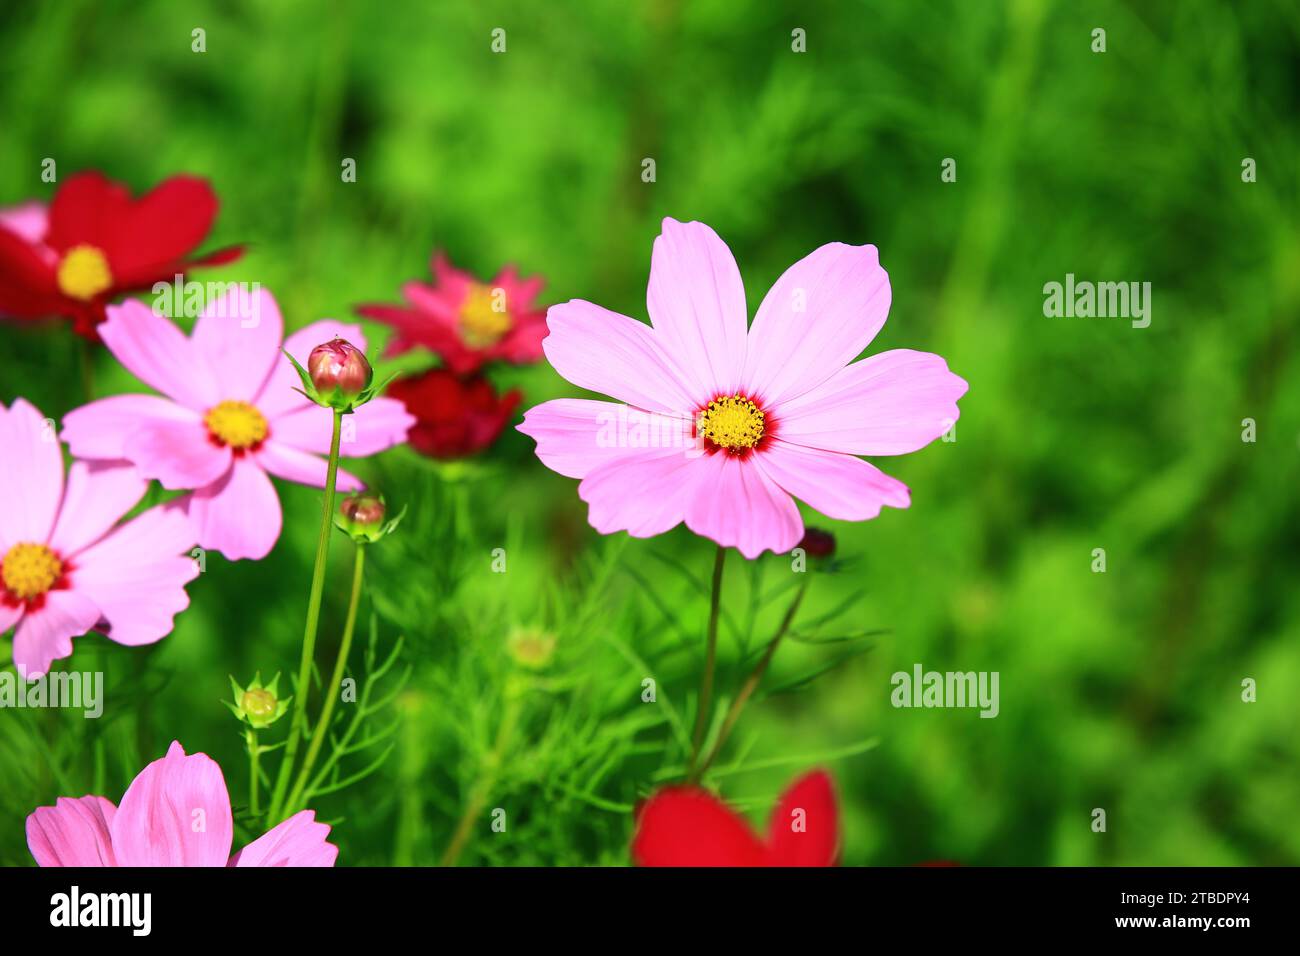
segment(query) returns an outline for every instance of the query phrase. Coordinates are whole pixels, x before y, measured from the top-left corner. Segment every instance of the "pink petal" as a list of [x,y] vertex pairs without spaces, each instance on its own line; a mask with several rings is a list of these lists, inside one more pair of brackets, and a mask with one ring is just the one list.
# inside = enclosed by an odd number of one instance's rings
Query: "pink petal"
[[128,300],[120,305],[107,307],[108,320],[99,326],[99,334],[108,348],[127,369],[148,385],[187,407],[199,411],[209,408],[221,399],[213,373],[191,342],[171,320],[158,315],[138,300]]
[[114,849],[120,866],[225,866],[233,840],[230,798],[219,766],[205,754],[186,755],[179,742],[173,742],[165,758],[151,762],[134,780],[123,797],[110,827]]
[[691,530],[726,547],[736,547],[747,559],[754,559],[766,549],[781,554],[789,552],[803,536],[803,524],[794,501],[756,465],[757,453],[744,460],[724,453],[716,453],[705,457],[705,471],[686,510],[685,522]]
[[784,441],[852,454],[879,455],[903,454],[919,449],[947,431],[959,416],[957,401],[969,388],[964,380],[950,372],[943,357],[930,353],[902,349],[883,352],[847,366],[817,387],[771,410],[780,424],[780,435]]
[[823,514],[834,519],[857,521],[875,518],[885,504],[899,509],[910,507],[910,494],[906,485],[882,472],[864,460],[847,455],[810,448],[775,440],[754,457],[756,465],[781,488]]
[[231,467],[232,451],[228,446],[213,443],[205,425],[196,421],[154,420],[140,425],[124,442],[123,456],[134,464],[144,478],[159,480],[163,487],[171,490],[203,488],[221,479]]
[[72,556],[101,538],[118,520],[138,503],[147,489],[147,483],[129,463],[74,461],[71,467],[58,520],[49,542],[51,547],[65,556]]
[[669,530],[685,518],[687,503],[706,469],[704,460],[692,450],[674,449],[650,449],[637,454],[616,458],[596,467],[587,474],[578,487],[579,497],[589,505],[589,522],[602,535],[626,530],[634,537],[650,537]]
[[327,842],[330,826],[315,821],[314,810],[303,810],[284,821],[236,853],[229,861],[229,867],[334,867],[338,851],[337,847]]
[[260,289],[250,294],[235,287],[230,293],[207,303],[194,328],[192,339],[195,348],[213,370],[221,399],[251,401],[259,395],[273,368],[282,358],[280,350],[283,334],[283,321],[277,304],[270,292]]
[[494,355],[498,355],[506,361],[516,364],[530,364],[539,360],[544,355],[542,343],[548,332],[544,316],[540,313],[535,320],[529,321],[521,319],[509,333],[494,348],[487,350]]
[[48,229],[48,216],[47,207],[39,201],[30,201],[16,206],[0,209],[0,226],[16,234],[32,245],[43,243]]
[[[401,289],[403,297],[415,308],[419,323],[426,323],[430,326],[454,331],[457,326],[458,313],[466,295],[469,277],[458,281],[456,290],[452,291],[418,282],[405,282]],[[413,323],[412,328],[408,330],[418,334],[422,330]]]
[[[326,482],[328,464],[326,458],[303,451],[278,441],[267,441],[256,455],[257,462],[269,473],[278,477],[305,485],[323,488]],[[361,480],[340,468],[336,478],[336,488],[342,491],[355,491],[365,487]]]
[[18,397],[7,411],[0,402],[0,454],[4,463],[0,468],[0,501],[5,503],[0,510],[0,556],[11,546],[20,542],[45,543],[53,529],[62,497],[64,473],[62,452],[55,425],[24,399]]
[[689,372],[692,382],[705,384],[711,393],[732,394],[738,391],[745,362],[748,313],[741,275],[729,248],[708,225],[698,222],[683,223],[665,217],[661,234],[654,242],[647,296],[648,310],[659,344]]
[[270,480],[254,458],[248,455],[234,459],[233,466],[224,479],[189,496],[189,514],[201,547],[221,552],[228,560],[250,559],[259,560],[268,554],[281,533],[282,513],[277,494]]
[[547,358],[560,374],[575,385],[605,394],[645,409],[677,415],[690,415],[712,397],[710,382],[692,382],[664,351],[649,326],[582,300],[571,301],[549,307],[547,315],[549,334],[542,344]]
[[20,620],[25,612],[25,604],[12,605],[4,602],[0,602],[0,634],[4,634]]
[[[372,400],[343,418],[340,451],[341,457],[356,458],[372,455],[406,441],[408,431],[415,421],[402,402],[392,398],[380,397]],[[313,404],[308,405],[273,419],[270,424],[271,434],[275,440],[315,454],[328,455],[332,431],[332,412]]]
[[180,422],[201,423],[201,418],[197,412],[163,397],[148,395],[119,395],[95,401],[74,410],[63,418],[62,440],[68,443],[73,455],[80,458],[117,460],[125,458],[125,442],[141,426],[158,422]]
[[[269,419],[274,419],[290,411],[309,405],[314,408],[320,408],[293,389],[301,389],[301,380],[290,361],[282,354],[278,354],[274,366],[254,404]],[[310,353],[316,346],[336,337],[342,337],[364,352],[366,348],[366,339],[359,325],[327,319],[317,321],[290,335],[282,347],[305,367]]]
[[891,298],[888,276],[879,264],[875,246],[824,245],[790,267],[773,286],[760,305],[749,334],[744,386],[770,408],[812,389],[848,364],[870,343],[885,322]]
[[178,501],[150,508],[78,556],[72,578],[74,588],[94,601],[108,623],[107,637],[120,644],[132,646],[154,643],[171,632],[176,614],[188,607],[189,599],[184,586],[199,575],[198,563],[189,556],[197,537],[183,503]]
[[476,281],[470,272],[459,269],[452,264],[445,254],[440,252],[433,255],[431,259],[431,271],[436,281],[436,287],[449,297],[460,303],[466,295],[469,287]]
[[51,590],[44,595],[42,605],[36,609],[28,609],[18,623],[14,633],[13,646],[14,663],[19,673],[30,679],[47,673],[52,662],[69,656],[73,653],[72,638],[82,636],[92,629],[101,617],[100,609],[85,595],[72,590]]
[[614,459],[631,455],[652,445],[657,440],[662,447],[680,447],[684,452],[691,444],[691,421],[651,413],[622,404],[578,399],[559,399],[546,402],[529,410],[518,430],[535,439],[537,456],[549,468],[570,478],[583,478],[596,467]]
[[29,849],[40,867],[117,867],[110,836],[110,826],[117,810],[112,802],[100,796],[85,796],[80,798],[59,797],[54,807],[40,807],[27,817],[26,830]]

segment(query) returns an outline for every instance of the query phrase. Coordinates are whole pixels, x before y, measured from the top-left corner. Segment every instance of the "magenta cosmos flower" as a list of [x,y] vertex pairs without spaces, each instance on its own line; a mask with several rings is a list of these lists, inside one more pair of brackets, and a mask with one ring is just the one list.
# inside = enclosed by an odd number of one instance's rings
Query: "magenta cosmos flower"
[[338,848],[326,841],[331,827],[315,821],[314,811],[304,810],[292,816],[231,856],[233,838],[231,802],[220,766],[205,754],[187,755],[178,742],[173,742],[165,758],[155,760],[136,776],[117,806],[104,797],[59,798],[54,807],[40,807],[27,817],[26,830],[29,849],[40,867],[121,867],[144,866],[179,867],[329,867],[335,864]]
[[560,474],[580,479],[579,496],[589,505],[589,521],[601,534],[625,530],[635,537],[654,536],[684,522],[691,530],[753,558],[766,549],[782,554],[798,544],[804,529],[794,497],[832,518],[858,521],[878,516],[882,506],[909,507],[909,489],[857,455],[896,455],[919,449],[946,431],[958,417],[956,402],[968,389],[937,354],[895,349],[853,362],[885,324],[891,288],[875,247],[827,243],[789,268],[765,296],[750,327],[742,279],[730,250],[707,225],[665,219],[653,250],[647,297],[650,326],[579,299],[550,307],[544,353],[558,372],[575,385],[614,397],[624,404],[578,399],[552,400],[529,411],[518,429],[536,440],[539,460]]
[[172,631],[174,615],[189,605],[184,586],[199,574],[196,562],[186,555],[196,540],[183,508],[175,504],[153,507],[124,525],[117,522],[143,498],[147,485],[128,464],[73,462],[65,483],[63,454],[52,423],[24,399],[17,399],[8,411],[0,403],[0,503],[0,635],[14,627],[13,658],[19,672],[30,679],[46,673],[53,661],[72,655],[72,639],[96,629],[120,644],[131,646],[154,643]]
[[453,267],[442,253],[433,258],[434,284],[407,282],[401,289],[407,305],[368,304],[357,307],[358,313],[393,326],[395,333],[386,350],[389,355],[398,355],[420,345],[441,357],[446,367],[459,376],[472,373],[491,360],[523,365],[538,361],[542,355],[541,342],[546,333],[545,312],[533,304],[543,284],[541,277],[521,278],[513,267],[506,267],[489,283],[481,283],[468,273]]
[[[260,290],[251,297],[234,292],[207,305],[188,339],[173,323],[135,300],[108,309],[109,319],[98,329],[106,346],[126,368],[163,395],[121,395],[93,402],[66,415],[63,436],[77,456],[90,459],[126,459],[144,476],[170,489],[193,489],[187,506],[200,546],[222,552],[229,560],[265,557],[281,532],[282,512],[269,475],[321,488],[325,484],[332,415],[300,394],[301,380],[281,350],[284,324],[272,295]],[[364,457],[403,442],[414,419],[397,400],[376,398],[345,418],[340,452],[346,457]],[[341,336],[364,351],[365,340],[359,327],[323,319],[293,334],[282,344],[297,361],[305,363],[314,346]],[[364,487],[357,478],[340,469],[337,486],[346,492]]]

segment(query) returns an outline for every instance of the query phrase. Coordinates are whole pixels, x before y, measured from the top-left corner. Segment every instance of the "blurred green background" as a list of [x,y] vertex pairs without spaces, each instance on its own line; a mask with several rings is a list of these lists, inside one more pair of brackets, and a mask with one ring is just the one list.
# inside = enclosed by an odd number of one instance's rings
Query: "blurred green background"
[[[276,294],[292,327],[396,296],[401,281],[425,277],[433,248],[487,280],[506,262],[546,277],[545,303],[579,296],[643,319],[650,250],[661,216],[708,221],[737,255],[752,311],[783,268],[824,242],[876,243],[894,288],[890,320],[870,351],[901,347],[938,351],[970,383],[955,441],[876,463],[912,486],[913,506],[856,526],[805,516],[836,534],[844,567],[813,579],[801,619],[808,639],[882,630],[867,641],[788,643],[709,782],[762,825],[778,791],[806,766],[828,765],[842,794],[845,863],[887,865],[943,858],[969,864],[1300,864],[1300,605],[1297,489],[1300,416],[1295,339],[1300,300],[1300,6],[1293,2],[684,3],[158,2],[7,4],[0,12],[0,206],[52,195],[39,169],[99,169],[140,191],[179,171],[211,177],[223,206],[208,246],[250,242],[242,262],[195,277],[257,280]],[[380,656],[402,636],[406,685],[372,721],[375,746],[347,760],[359,772],[393,748],[372,776],[314,801],[349,865],[437,863],[466,807],[479,805],[460,862],[499,864],[626,863],[633,803],[681,774],[680,724],[691,720],[701,662],[711,544],[681,529],[649,542],[596,536],[572,482],[538,464],[530,440],[510,430],[485,457],[447,467],[400,448],[355,468],[411,512],[402,532],[375,549],[368,577]],[[107,710],[100,722],[52,712],[0,712],[0,863],[28,864],[23,817],[60,795],[119,795],[172,738],[219,759],[238,805],[248,776],[226,678],[295,670],[321,494],[279,482],[287,532],[263,563],[210,559],[172,636],[144,651],[84,637],[66,668],[107,670]],[[728,567],[719,692],[729,698],[791,593],[790,558],[769,555],[749,566],[733,554]],[[75,338],[60,325],[1,329],[0,400],[23,395],[53,417],[81,404]],[[891,673],[925,669],[1000,672],[1000,715],[890,707]],[[1080,279],[1152,282],[1152,323],[1044,317],[1042,286],[1071,272]],[[546,628],[560,641],[552,668],[524,682],[504,649],[514,627]],[[319,661],[331,662],[344,610],[350,545],[335,540]],[[490,373],[534,403],[576,392],[544,364]],[[131,378],[100,353],[97,394],[133,389]],[[658,703],[641,703],[642,678],[658,680]],[[488,810],[507,810],[507,831],[491,832]],[[506,548],[508,572],[491,573],[492,549]],[[356,159],[356,183],[340,182],[342,159]],[[1242,679],[1257,681],[1258,702],[1241,701]],[[490,51],[492,29],[506,30],[506,53]],[[1107,832],[1092,832],[1093,808],[1107,810]],[[206,53],[191,52],[193,29],[206,30]],[[940,181],[946,157],[956,159],[957,182]],[[1257,161],[1257,182],[1241,181],[1245,157]],[[1093,573],[1093,549],[1106,549],[1107,572]],[[656,182],[640,179],[645,157],[656,159]]]

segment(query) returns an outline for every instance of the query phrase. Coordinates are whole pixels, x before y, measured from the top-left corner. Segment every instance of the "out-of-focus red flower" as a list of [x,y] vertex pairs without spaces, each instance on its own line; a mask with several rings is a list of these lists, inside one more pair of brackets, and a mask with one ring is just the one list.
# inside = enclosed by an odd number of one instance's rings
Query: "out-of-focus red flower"
[[817,770],[802,776],[785,791],[773,812],[766,840],[756,835],[747,822],[716,797],[699,787],[671,787],[658,791],[640,807],[631,852],[637,865],[699,867],[726,866],[833,866],[838,862],[840,841],[837,804],[831,779],[825,771]]
[[216,265],[236,260],[242,253],[242,247],[227,248],[198,259],[185,258],[207,237],[218,209],[217,197],[206,180],[189,176],[173,176],[136,200],[125,187],[93,171],[70,176],[58,189],[48,209],[35,202],[0,212],[0,315],[27,321],[58,315],[73,320],[76,332],[95,340],[95,327],[105,319],[105,305],[128,293],[151,288],[158,281],[170,281],[194,266]]
[[526,365],[542,358],[541,341],[548,335],[544,311],[533,303],[544,283],[540,277],[520,278],[513,267],[504,268],[490,283],[479,283],[473,276],[452,266],[441,252],[432,259],[433,284],[407,282],[401,289],[406,305],[367,304],[356,307],[359,314],[381,321],[396,329],[385,353],[391,357],[421,345],[441,357],[446,368],[460,375],[473,373],[490,360]]
[[437,458],[455,458],[471,455],[493,444],[511,418],[522,397],[517,389],[500,395],[483,376],[460,377],[440,368],[394,382],[387,390],[388,395],[401,401],[417,420],[408,433],[408,443],[423,454]]
[[832,533],[820,529],[808,527],[798,546],[803,549],[807,555],[817,558],[831,557],[834,553],[836,548],[836,539]]

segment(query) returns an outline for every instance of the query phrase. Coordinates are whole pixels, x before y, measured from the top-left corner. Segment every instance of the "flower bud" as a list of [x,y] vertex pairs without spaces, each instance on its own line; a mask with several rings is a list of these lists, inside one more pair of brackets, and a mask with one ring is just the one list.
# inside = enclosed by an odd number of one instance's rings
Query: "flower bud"
[[263,729],[270,726],[287,712],[291,698],[279,699],[276,690],[279,678],[278,673],[275,678],[264,686],[260,680],[260,675],[256,675],[247,688],[241,688],[234,678],[230,677],[234,703],[226,702],[228,706],[238,719],[256,729]]
[[369,388],[373,378],[373,371],[363,352],[342,338],[337,337],[314,348],[308,357],[307,368],[311,382],[320,399],[335,408],[350,408],[354,400]]
[[825,558],[833,556],[836,546],[835,537],[829,532],[814,528],[807,528],[805,534],[798,547],[803,549],[808,556],[816,558]]
[[389,534],[401,520],[405,509],[390,520],[386,520],[386,505],[382,494],[370,492],[357,492],[343,498],[334,519],[334,525],[359,543],[372,543]]
[[539,630],[525,629],[517,629],[510,634],[507,640],[507,650],[512,660],[519,666],[529,670],[541,670],[548,666],[553,656],[556,645],[556,637],[552,634]]
[[251,720],[266,720],[274,715],[277,703],[275,696],[264,688],[249,688],[241,695],[239,705]]

